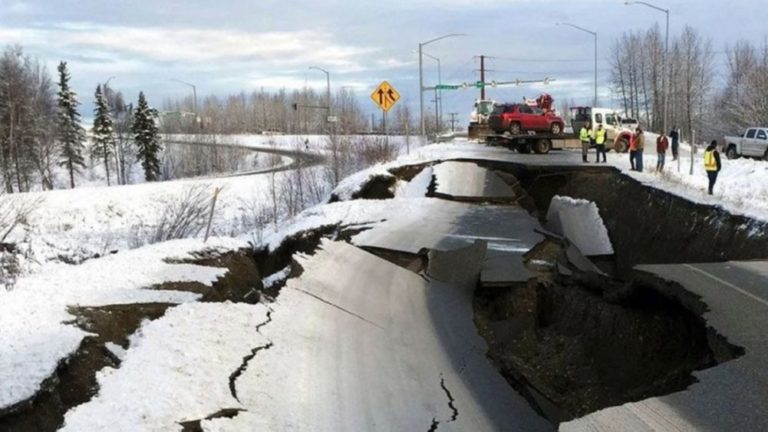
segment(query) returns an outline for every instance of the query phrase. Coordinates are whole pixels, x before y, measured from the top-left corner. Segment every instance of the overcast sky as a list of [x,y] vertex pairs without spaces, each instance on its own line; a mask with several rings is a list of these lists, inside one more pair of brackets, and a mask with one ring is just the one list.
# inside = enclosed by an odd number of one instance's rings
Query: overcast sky
[[[110,85],[132,99],[143,89],[152,104],[159,105],[166,97],[184,97],[191,89],[170,79],[174,78],[195,84],[199,95],[309,86],[325,92],[325,75],[308,67],[318,66],[330,71],[333,90],[347,85],[354,89],[364,107],[374,109],[367,96],[381,80],[388,80],[402,95],[401,101],[418,110],[418,43],[448,33],[467,33],[466,37],[446,39],[427,46],[424,51],[441,59],[443,83],[455,84],[478,81],[479,54],[487,55],[488,80],[555,78],[552,84],[488,89],[489,95],[498,100],[517,100],[547,91],[558,100],[573,98],[577,103],[590,103],[593,92],[593,36],[555,23],[568,22],[597,31],[599,47],[606,50],[623,31],[646,29],[658,22],[663,32],[664,14],[640,5],[625,5],[623,0],[392,0],[384,2],[339,0],[182,0],[54,0],[42,1],[0,0],[0,45],[21,44],[27,54],[40,58],[53,74],[58,60],[68,61],[74,88],[84,103],[83,117],[91,117],[92,97],[96,84],[112,78]],[[658,6],[670,9],[672,36],[689,24],[711,39],[716,53],[715,64],[721,69],[724,46],[742,38],[761,44],[767,35],[768,13],[765,0],[651,0]],[[478,90],[444,92],[444,113],[456,111],[464,124]],[[598,54],[599,94],[608,95],[608,66],[602,49]],[[436,61],[424,57],[425,85],[434,85],[437,80]],[[602,96],[601,105],[610,105],[608,98]]]

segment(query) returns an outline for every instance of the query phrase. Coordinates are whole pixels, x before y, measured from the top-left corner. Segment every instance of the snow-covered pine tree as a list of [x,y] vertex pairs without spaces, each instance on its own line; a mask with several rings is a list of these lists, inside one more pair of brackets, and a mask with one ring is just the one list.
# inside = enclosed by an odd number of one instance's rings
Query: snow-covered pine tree
[[108,186],[111,185],[110,180],[109,161],[115,150],[115,140],[113,128],[113,123],[107,102],[102,91],[101,85],[97,85],[95,96],[94,121],[92,130],[93,138],[93,145],[91,149],[91,158],[99,158],[104,162],[106,175]]
[[162,150],[158,128],[155,119],[157,112],[149,107],[143,92],[140,92],[137,106],[134,115],[132,127],[132,131],[137,149],[137,158],[141,161],[145,174],[146,181],[158,181],[160,172],[159,156]]
[[79,104],[75,92],[70,89],[69,84],[70,76],[65,62],[61,61],[58,67],[59,78],[58,106],[57,125],[60,144],[60,155],[59,164],[67,169],[70,177],[70,187],[75,188],[74,174],[86,166],[83,157],[85,132],[80,123],[80,115],[77,109]]

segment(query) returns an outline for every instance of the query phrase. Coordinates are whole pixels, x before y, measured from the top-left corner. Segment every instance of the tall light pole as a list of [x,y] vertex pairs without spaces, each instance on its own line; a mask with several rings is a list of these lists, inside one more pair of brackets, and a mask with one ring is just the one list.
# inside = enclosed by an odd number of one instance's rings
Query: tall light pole
[[330,133],[331,129],[330,121],[331,119],[331,104],[330,81],[330,75],[328,71],[322,68],[315,66],[310,66],[309,69],[313,69],[318,70],[325,73],[327,82],[327,90],[326,94],[327,102],[327,116],[326,121],[329,133]]
[[663,117],[662,134],[667,134],[668,116],[669,109],[670,89],[671,85],[670,81],[669,56],[669,9],[665,9],[643,1],[625,0],[625,5],[640,4],[664,13],[666,14],[665,46],[664,60],[665,66],[665,71],[663,77],[662,86],[664,90],[664,110]]
[[564,22],[556,23],[557,25],[568,26],[587,33],[593,35],[594,39],[594,91],[593,106],[597,107],[598,103],[598,82],[597,61],[598,57],[597,42],[597,32],[592,31],[570,23]]
[[[435,97],[439,104],[437,110],[438,112],[437,117],[437,121],[439,125],[443,125],[442,112],[442,90],[440,89],[436,91]],[[441,77],[441,64],[440,59],[425,52],[422,53],[422,54],[436,61],[438,68],[438,84],[442,84]]]
[[183,81],[173,78],[169,80],[183,84],[191,87],[193,91],[193,108],[195,115],[195,122],[199,124],[200,129],[204,128],[203,127],[202,119],[200,117],[198,113],[198,107],[197,100],[196,87],[194,84]]
[[423,47],[431,43],[447,38],[451,37],[466,36],[466,34],[454,33],[452,34],[448,34],[423,42],[419,42],[419,71],[420,115],[421,135],[424,136],[426,135],[425,129],[424,112],[424,98],[423,94],[424,90],[423,77],[423,59],[422,55]]

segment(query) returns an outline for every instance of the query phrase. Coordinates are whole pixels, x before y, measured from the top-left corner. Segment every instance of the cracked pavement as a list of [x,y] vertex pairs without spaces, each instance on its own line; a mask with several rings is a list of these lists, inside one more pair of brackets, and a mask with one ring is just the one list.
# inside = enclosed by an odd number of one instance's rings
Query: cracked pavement
[[[200,422],[204,430],[219,431],[264,430],[358,431],[365,430],[428,430],[435,420],[439,430],[472,431],[516,430],[535,431],[553,430],[553,426],[537,414],[524,399],[512,390],[485,357],[485,342],[478,336],[472,320],[472,280],[477,281],[486,245],[480,242],[467,248],[431,256],[427,280],[421,276],[346,243],[324,240],[316,255],[298,257],[304,271],[300,277],[289,280],[274,305],[271,323],[261,328],[261,334],[273,344],[270,350],[259,351],[236,380],[237,396],[245,410],[232,418],[218,418]],[[435,371],[443,371],[436,385],[424,385],[435,380]]]

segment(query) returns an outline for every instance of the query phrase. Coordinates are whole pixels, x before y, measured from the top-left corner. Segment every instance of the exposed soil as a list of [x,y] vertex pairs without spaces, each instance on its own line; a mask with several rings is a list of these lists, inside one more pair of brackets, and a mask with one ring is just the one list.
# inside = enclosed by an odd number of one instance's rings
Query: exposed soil
[[210,267],[227,268],[227,272],[223,277],[210,286],[196,282],[167,282],[150,288],[156,289],[187,291],[201,294],[201,302],[221,302],[226,301],[254,303],[259,301],[259,294],[262,290],[261,274],[256,263],[247,251],[236,251],[210,257],[199,257],[192,260],[176,261],[176,262],[192,264]]
[[540,275],[527,283],[501,288],[478,288],[475,301],[476,322],[480,332],[489,344],[489,357],[512,386],[520,390],[540,412],[556,424],[607,407],[682,390],[694,382],[692,371],[708,368],[743,354],[743,350],[730,344],[705,324],[700,315],[706,308],[680,286],[638,273],[626,283],[593,273],[573,272],[573,276],[563,276],[554,270],[546,271],[547,265],[536,268]]

